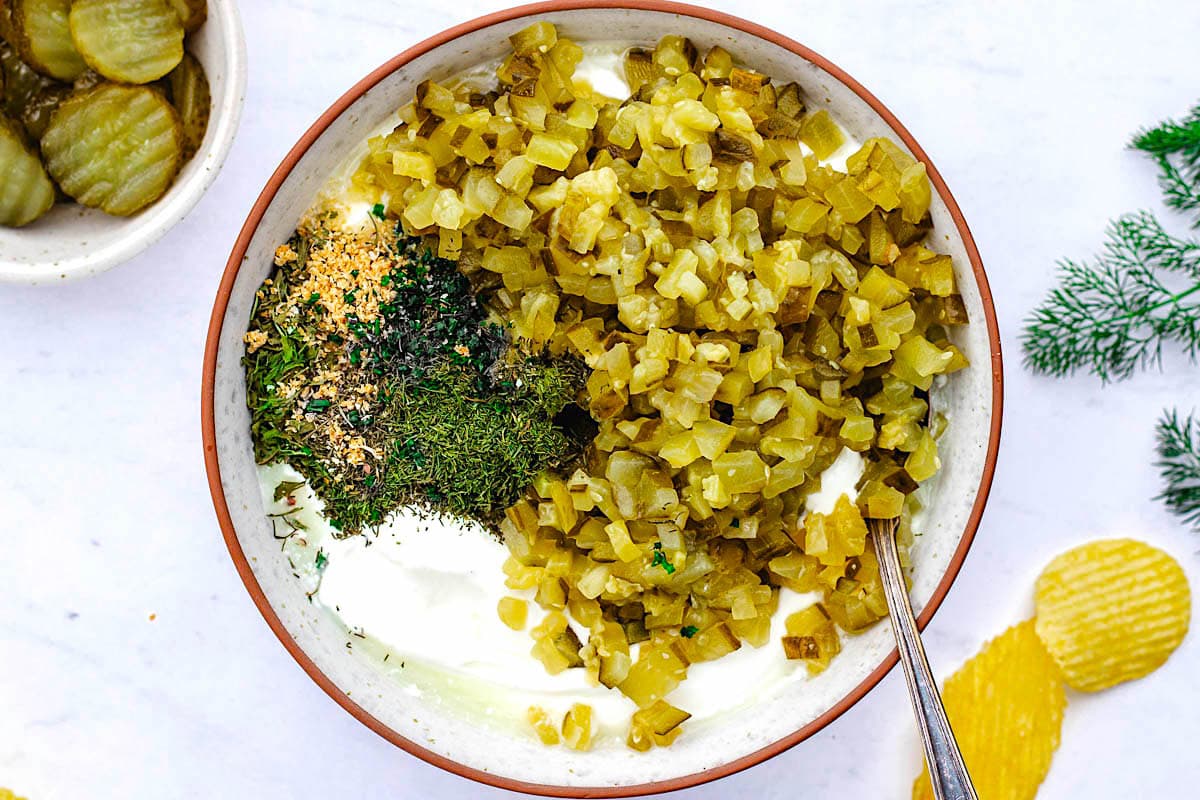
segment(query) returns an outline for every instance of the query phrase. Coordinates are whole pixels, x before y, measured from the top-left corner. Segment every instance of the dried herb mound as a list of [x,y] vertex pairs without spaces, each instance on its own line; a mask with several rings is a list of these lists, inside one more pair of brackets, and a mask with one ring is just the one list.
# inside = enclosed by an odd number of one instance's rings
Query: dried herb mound
[[299,234],[276,253],[276,271],[261,289],[247,335],[246,375],[256,457],[260,464],[286,460],[301,472],[323,499],[329,521],[347,535],[378,523],[399,506],[416,506],[433,513],[463,516],[492,525],[543,470],[564,467],[577,459],[594,434],[588,416],[574,403],[587,375],[584,365],[573,359],[549,359],[522,353],[513,347],[505,327],[493,321],[454,262],[434,257],[420,240],[391,231],[370,236],[321,230]]
[[493,523],[503,510],[517,501],[539,472],[573,461],[585,443],[558,422],[557,417],[573,400],[580,384],[574,370],[532,360],[521,365],[522,381],[504,381],[485,394],[478,392],[478,377],[459,367],[442,368],[424,381],[399,385],[376,424],[392,442],[381,473],[363,478],[361,489],[370,509],[386,509],[413,504]]

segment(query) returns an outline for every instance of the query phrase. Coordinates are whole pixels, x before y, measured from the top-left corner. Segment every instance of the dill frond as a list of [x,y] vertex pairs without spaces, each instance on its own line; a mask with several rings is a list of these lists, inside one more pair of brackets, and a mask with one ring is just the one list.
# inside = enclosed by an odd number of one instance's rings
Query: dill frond
[[[1200,109],[1199,104],[1181,121],[1168,120],[1155,127],[1140,131],[1130,143],[1130,147],[1148,154],[1156,161],[1160,169],[1159,182],[1168,205],[1181,211],[1200,212]],[[1200,228],[1200,213],[1198,214],[1192,225]]]
[[[1084,368],[1106,381],[1128,378],[1139,366],[1159,364],[1164,344],[1176,341],[1193,360],[1200,351],[1200,242],[1173,237],[1167,233],[1153,215],[1143,212],[1122,217],[1111,223],[1103,251],[1091,263],[1066,260],[1059,263],[1060,284],[1028,318],[1022,340],[1026,364],[1037,372],[1063,377]],[[1171,277],[1183,279],[1183,286],[1168,286]]]
[[1200,531],[1200,422],[1193,413],[1182,419],[1175,410],[1169,410],[1160,420],[1157,427],[1157,450],[1159,459],[1156,463],[1160,470],[1165,486],[1158,499],[1163,500],[1169,509],[1194,528]]

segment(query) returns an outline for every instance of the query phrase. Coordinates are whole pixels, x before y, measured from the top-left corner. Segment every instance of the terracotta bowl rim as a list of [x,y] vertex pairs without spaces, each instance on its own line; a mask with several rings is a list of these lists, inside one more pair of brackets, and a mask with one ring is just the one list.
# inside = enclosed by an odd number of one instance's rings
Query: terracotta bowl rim
[[662,781],[618,786],[578,787],[520,781],[461,764],[405,738],[359,706],[327,677],[292,638],[265,597],[238,540],[224,496],[216,446],[215,421],[215,375],[220,333],[233,286],[251,240],[274,197],[299,160],[337,117],[380,81],[418,57],[461,36],[513,19],[563,11],[605,8],[669,13],[708,21],[769,41],[820,67],[870,105],[918,159],[926,164],[931,183],[946,205],[964,245],[981,297],[989,342],[992,394],[992,410],[983,472],[967,524],[944,574],[917,620],[923,630],[941,604],[959,572],[979,526],[995,472],[1002,422],[1003,380],[999,330],[989,284],[975,243],[960,209],[941,176],[917,141],[882,102],[832,61],[776,31],[719,11],[666,0],[550,0],[501,10],[449,28],[398,54],[358,82],[317,119],[288,153],[258,197],[239,234],[221,280],[210,321],[204,357],[201,408],[204,457],[211,494],[223,537],[247,591],[274,634],[314,682],[342,708],[383,738],[424,761],[455,774],[501,789],[558,798],[599,798],[628,797],[679,790],[731,775],[775,756],[822,730],[872,690],[899,661],[895,649],[859,684],[823,714],[791,734],[742,757],[710,769]]

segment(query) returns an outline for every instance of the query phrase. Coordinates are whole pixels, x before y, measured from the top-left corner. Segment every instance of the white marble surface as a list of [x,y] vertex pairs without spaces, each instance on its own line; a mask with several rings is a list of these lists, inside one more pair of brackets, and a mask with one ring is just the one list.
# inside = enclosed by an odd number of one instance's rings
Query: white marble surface
[[[344,89],[394,53],[449,25],[500,7],[502,2],[249,0],[242,5],[251,61],[243,128],[221,177],[189,218],[143,257],[91,281],[46,289],[0,288],[0,784],[34,798],[499,798],[506,793],[477,786],[412,759],[363,728],[321,693],[271,636],[236,577],[216,528],[201,460],[198,399],[201,354],[211,300],[237,230],[266,177],[306,126]],[[1200,369],[1168,357],[1166,370],[1103,389],[1091,378],[1056,381],[1032,377],[1019,367],[1018,322],[1049,286],[1055,258],[1091,254],[1109,217],[1126,209],[1161,208],[1150,164],[1121,148],[1135,127],[1187,109],[1200,95],[1195,46],[1200,10],[1196,3],[1056,2],[935,2],[787,3],[745,0],[712,4],[775,27],[835,60],[890,105],[930,153],[963,206],[991,275],[1008,361],[1004,440],[990,506],[965,569],[927,635],[935,670],[945,675],[988,638],[1030,612],[1030,584],[1045,560],[1086,537],[1137,535],[1174,552],[1200,588],[1200,542],[1149,499],[1159,488],[1152,453],[1154,422],[1164,404],[1191,405],[1200,395]],[[1194,692],[1200,637],[1192,635],[1162,671],[1096,697],[1072,696],[1061,746],[1042,798],[1188,796],[1200,780],[1200,702]],[[693,798],[906,797],[918,753],[901,676],[894,671],[875,692],[819,735],[765,765],[685,794]]]

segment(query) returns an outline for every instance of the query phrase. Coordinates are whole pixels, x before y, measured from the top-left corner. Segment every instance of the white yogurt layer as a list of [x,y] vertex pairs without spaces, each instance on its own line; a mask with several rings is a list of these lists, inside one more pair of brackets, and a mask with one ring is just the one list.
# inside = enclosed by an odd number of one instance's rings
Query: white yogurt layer
[[[505,587],[502,566],[508,550],[477,525],[453,520],[423,519],[409,512],[397,512],[377,532],[338,539],[321,513],[321,501],[305,486],[293,493],[296,505],[272,497],[281,480],[302,480],[289,465],[273,465],[259,468],[264,504],[270,514],[285,514],[304,526],[285,542],[285,551],[312,592],[312,600],[336,616],[363,649],[376,650],[411,694],[436,694],[442,702],[463,707],[506,726],[521,725],[527,707],[536,704],[560,715],[576,702],[592,705],[597,730],[622,738],[635,705],[617,691],[590,684],[584,669],[573,669],[551,676],[530,653],[533,641],[527,631],[514,631],[501,622],[496,612],[500,597],[518,595],[530,600],[529,629],[545,615],[532,601],[533,591],[516,592]],[[670,700],[701,720],[753,703],[755,697],[785,681],[805,679],[806,668],[786,659],[778,642],[787,616],[820,600],[819,593],[799,593],[782,588],[769,643],[761,648],[746,646],[720,660],[695,664]],[[809,510],[828,511],[842,494],[856,497],[855,485],[862,472],[862,457],[845,450],[821,478],[822,488],[810,501]],[[289,529],[280,522],[280,536]],[[585,642],[586,629],[578,628]]]
[[830,514],[838,501],[843,494],[848,494],[853,501],[857,496],[855,485],[864,472],[865,464],[863,457],[858,453],[848,448],[843,448],[833,462],[822,474],[820,479],[821,489],[811,493],[805,499],[806,510],[811,513]]

